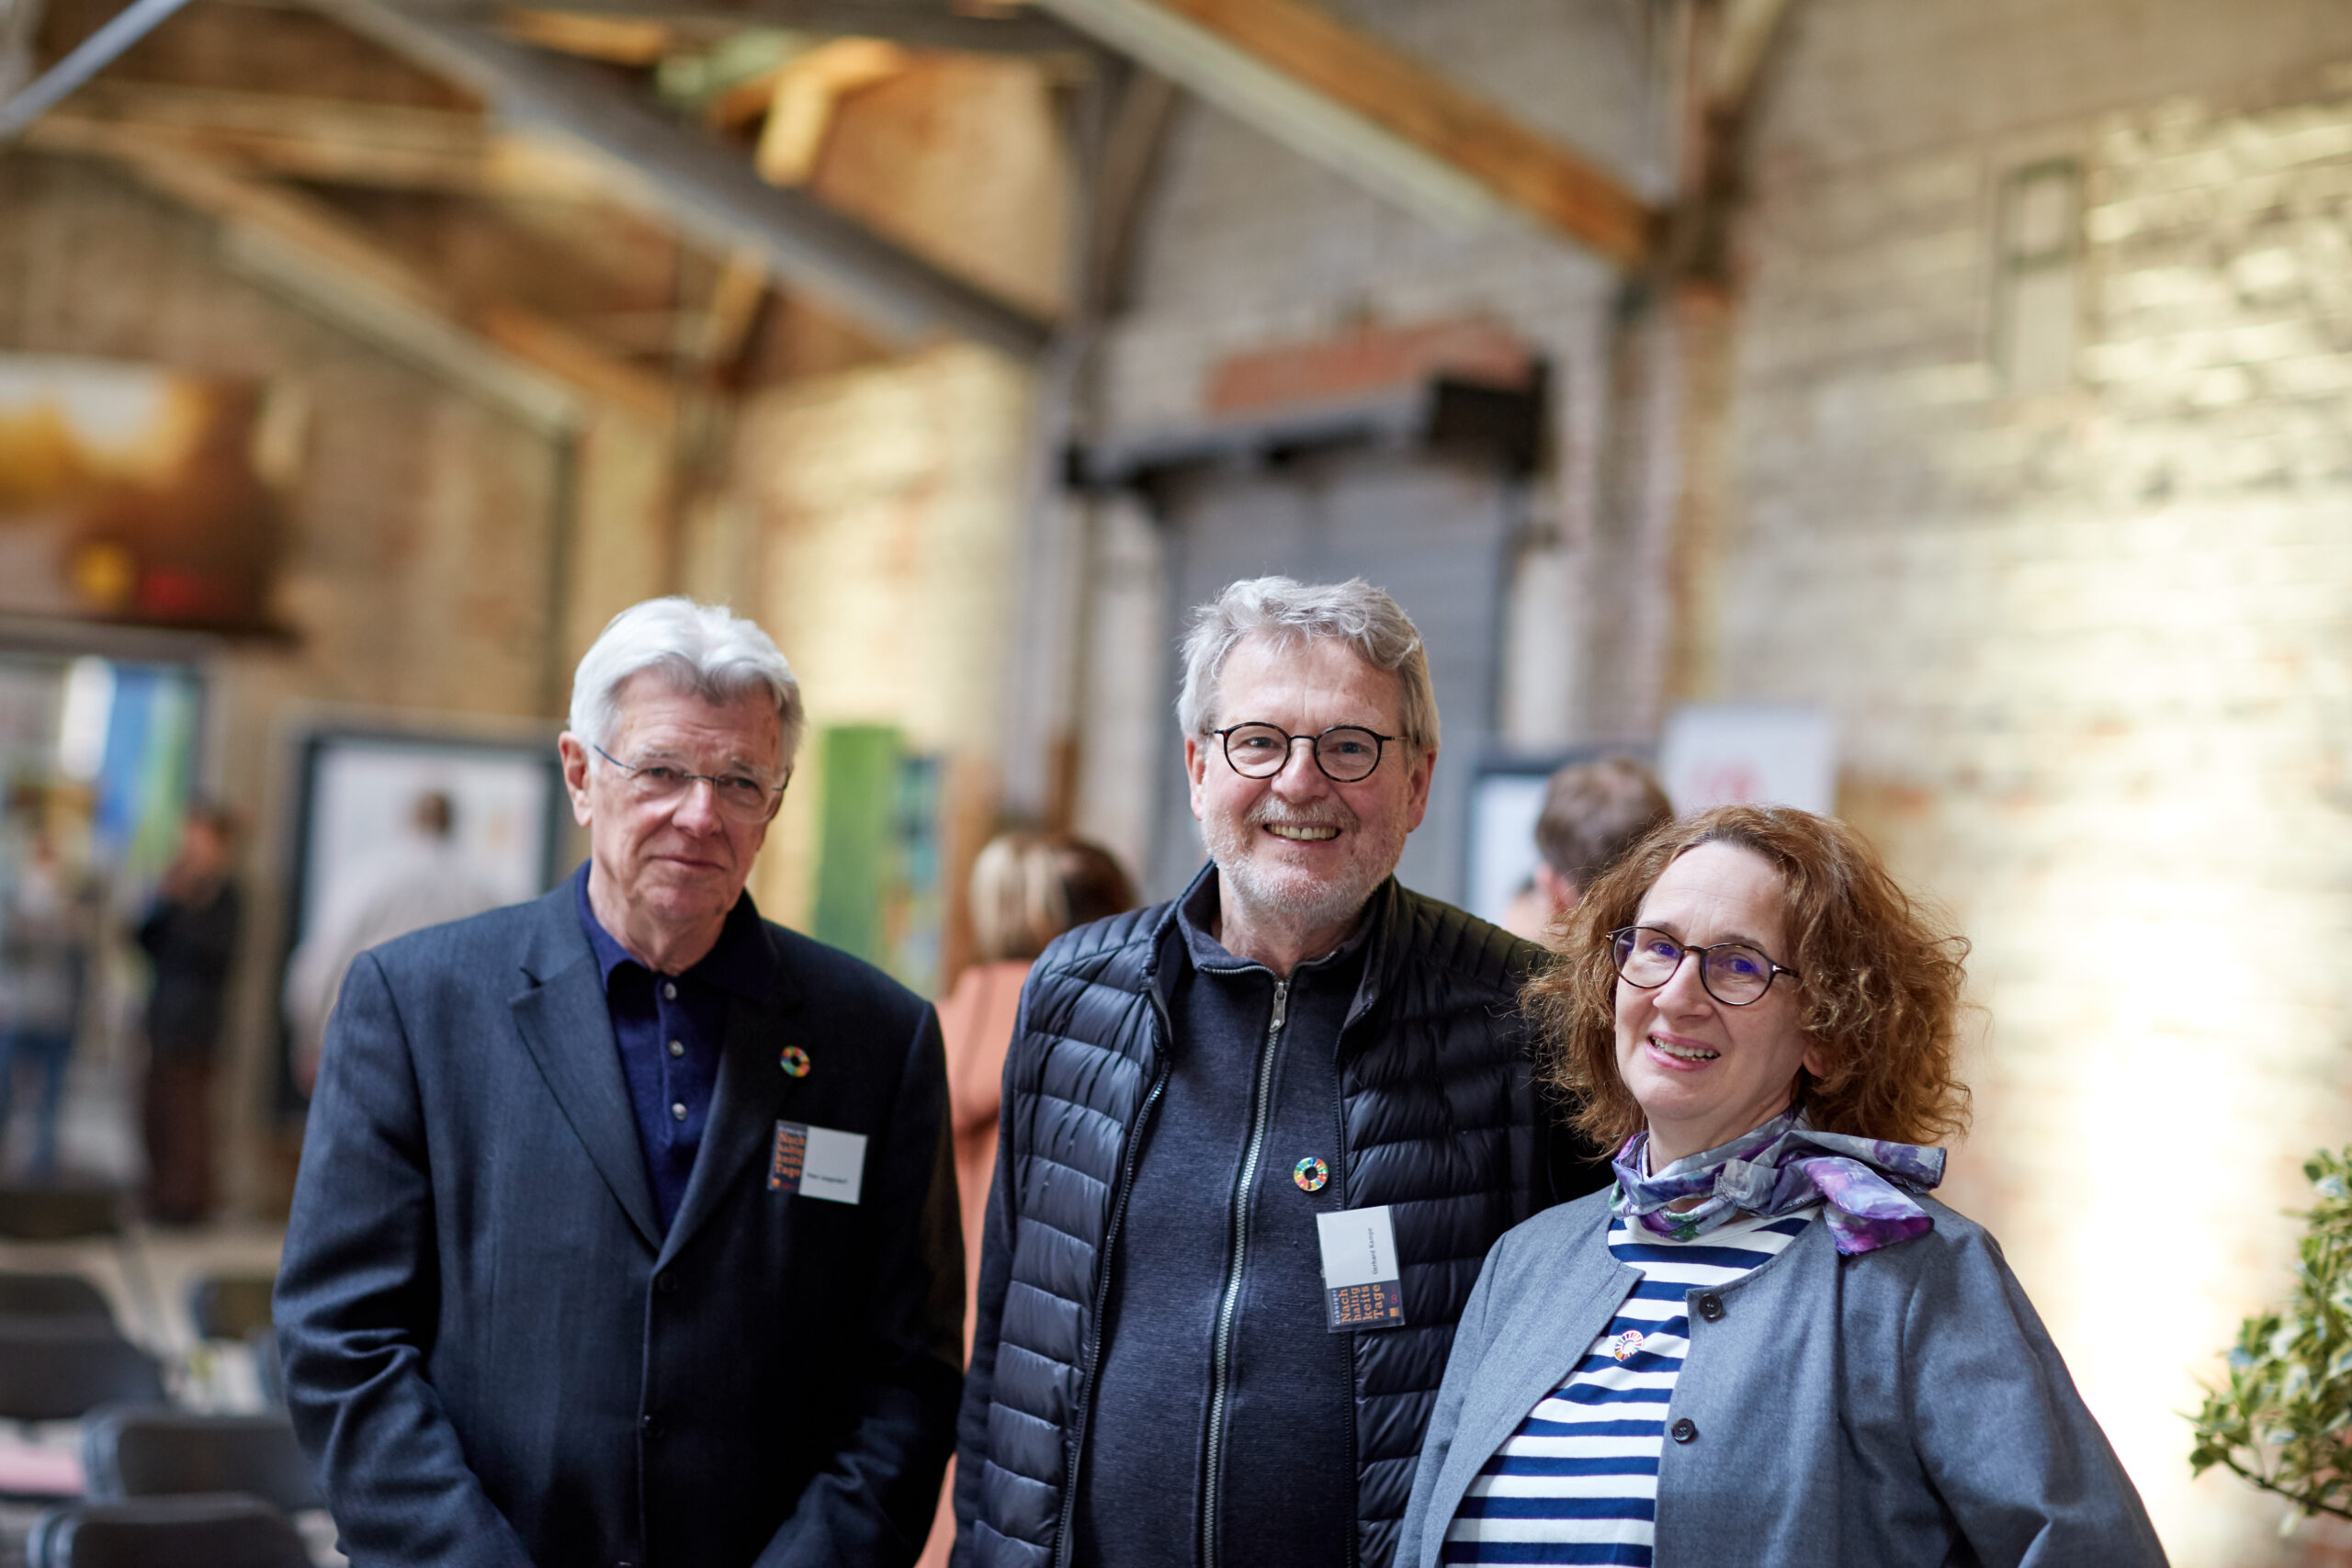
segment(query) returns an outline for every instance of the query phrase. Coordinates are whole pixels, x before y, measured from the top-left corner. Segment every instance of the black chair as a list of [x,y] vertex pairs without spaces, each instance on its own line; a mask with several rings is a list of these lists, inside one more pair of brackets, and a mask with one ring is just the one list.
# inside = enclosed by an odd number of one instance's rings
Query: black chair
[[15,1318],[0,1319],[0,1418],[27,1421],[73,1419],[103,1404],[160,1404],[165,1395],[157,1361],[120,1336],[111,1323],[78,1318]]
[[26,1545],[28,1568],[311,1568],[311,1560],[300,1536],[282,1515],[256,1497],[228,1494],[80,1504],[51,1510],[40,1517]]
[[190,1285],[189,1310],[198,1337],[206,1339],[247,1340],[255,1329],[272,1327],[272,1294],[275,1276],[261,1274],[203,1275]]
[[124,1234],[122,1193],[112,1188],[63,1186],[49,1187],[0,1186],[0,1237],[26,1242],[53,1242]]
[[76,1273],[0,1270],[0,1317],[54,1317],[115,1321],[107,1297],[87,1278]]
[[83,1428],[83,1461],[87,1499],[96,1501],[197,1494],[237,1493],[257,1497],[287,1514],[324,1506],[289,1421],[284,1416],[203,1414],[162,1407],[116,1407],[90,1412]]

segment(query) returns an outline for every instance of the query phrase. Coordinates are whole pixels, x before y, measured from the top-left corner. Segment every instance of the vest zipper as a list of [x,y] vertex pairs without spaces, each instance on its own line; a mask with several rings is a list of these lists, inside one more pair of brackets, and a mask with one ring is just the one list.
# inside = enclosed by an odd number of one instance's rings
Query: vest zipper
[[1285,1020],[1289,978],[1277,978],[1271,1017],[1258,1066],[1250,1136],[1233,1192],[1230,1263],[1218,1311],[1214,1343],[1202,1529],[1201,1568],[1216,1568],[1223,1421],[1229,1391],[1231,1338],[1246,1263],[1250,1232],[1250,1208],[1271,1113],[1272,1080]]
[[1076,1495],[1091,1396],[1091,1373],[1099,1358],[1102,1322],[1111,1283],[1112,1249],[1123,1223],[1144,1135],[1151,1113],[1168,1081],[1173,1029],[1163,1001],[1155,989],[1148,997],[1161,1029],[1159,1064],[1138,1112],[1121,1172],[1121,1182],[1111,1220],[1105,1231],[1089,1339],[1080,1371],[1081,1385],[1077,1393],[1060,1519],[1055,1540],[1054,1561],[1057,1568],[1070,1568]]
[[[1363,1517],[1357,1423],[1359,1402],[1357,1392],[1356,1358],[1361,1340],[1359,1335],[1351,1331],[1348,1337],[1349,1386],[1350,1404],[1347,1428],[1348,1473],[1351,1479],[1351,1495],[1356,1500],[1347,1540],[1346,1568],[1355,1568],[1360,1560],[1359,1549]],[[1348,1194],[1347,1158],[1348,1147],[1345,1067],[1340,1059],[1340,1044],[1334,1043],[1334,1105],[1336,1137],[1331,1168],[1339,1210],[1343,1212],[1351,1207]],[[1342,1024],[1342,1042],[1346,1026]]]

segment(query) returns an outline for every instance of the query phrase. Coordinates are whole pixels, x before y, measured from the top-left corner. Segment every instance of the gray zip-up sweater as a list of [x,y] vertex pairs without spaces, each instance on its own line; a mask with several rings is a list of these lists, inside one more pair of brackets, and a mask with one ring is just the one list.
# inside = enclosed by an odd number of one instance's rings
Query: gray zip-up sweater
[[[2162,1568],[2165,1559],[2139,1498],[1992,1236],[1945,1205],[1922,1198],[1936,1222],[1932,1233],[1851,1258],[1840,1257],[1826,1224],[1813,1224],[1781,1255],[1729,1286],[1690,1291],[1690,1345],[1670,1404],[1657,1483],[1654,1568]],[[1540,1398],[1562,1382],[1640,1278],[1607,1252],[1608,1190],[1522,1223],[1498,1241],[1464,1312],[1422,1452],[1396,1558],[1398,1568],[1435,1568],[1448,1527],[1473,1479]]]

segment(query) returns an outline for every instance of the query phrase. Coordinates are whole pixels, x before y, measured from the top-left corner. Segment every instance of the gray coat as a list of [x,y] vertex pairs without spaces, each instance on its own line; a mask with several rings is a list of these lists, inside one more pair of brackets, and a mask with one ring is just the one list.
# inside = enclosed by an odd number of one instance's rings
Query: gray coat
[[[2082,1568],[2141,1568],[2165,1561],[2141,1502],[1992,1236],[1943,1204],[1923,1199],[1936,1224],[1929,1235],[1847,1258],[1817,1221],[1777,1258],[1724,1288],[1690,1292],[1690,1348],[1670,1406],[1659,1469],[1656,1568],[1746,1564]],[[1537,1401],[1565,1380],[1640,1278],[1607,1252],[1608,1191],[1544,1213],[1510,1231],[1494,1247],[1463,1315],[1421,1456],[1396,1557],[1397,1568],[1432,1568],[1466,1489]]]

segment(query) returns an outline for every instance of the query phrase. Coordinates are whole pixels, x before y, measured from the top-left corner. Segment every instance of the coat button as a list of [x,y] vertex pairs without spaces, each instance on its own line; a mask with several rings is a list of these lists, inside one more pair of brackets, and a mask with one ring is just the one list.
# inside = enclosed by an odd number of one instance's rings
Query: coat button
[[661,1434],[661,1427],[657,1418],[650,1415],[647,1415],[641,1417],[641,1429],[647,1438],[658,1438]]
[[1724,1309],[1721,1297],[1712,1292],[1698,1295],[1696,1305],[1700,1314],[1706,1322],[1719,1322],[1724,1316]]
[[679,1288],[676,1277],[665,1273],[657,1277],[654,1286],[657,1292],[663,1294],[674,1293]]
[[1694,1422],[1685,1417],[1677,1419],[1669,1428],[1669,1434],[1675,1442],[1687,1444],[1694,1440],[1698,1434],[1698,1429]]

